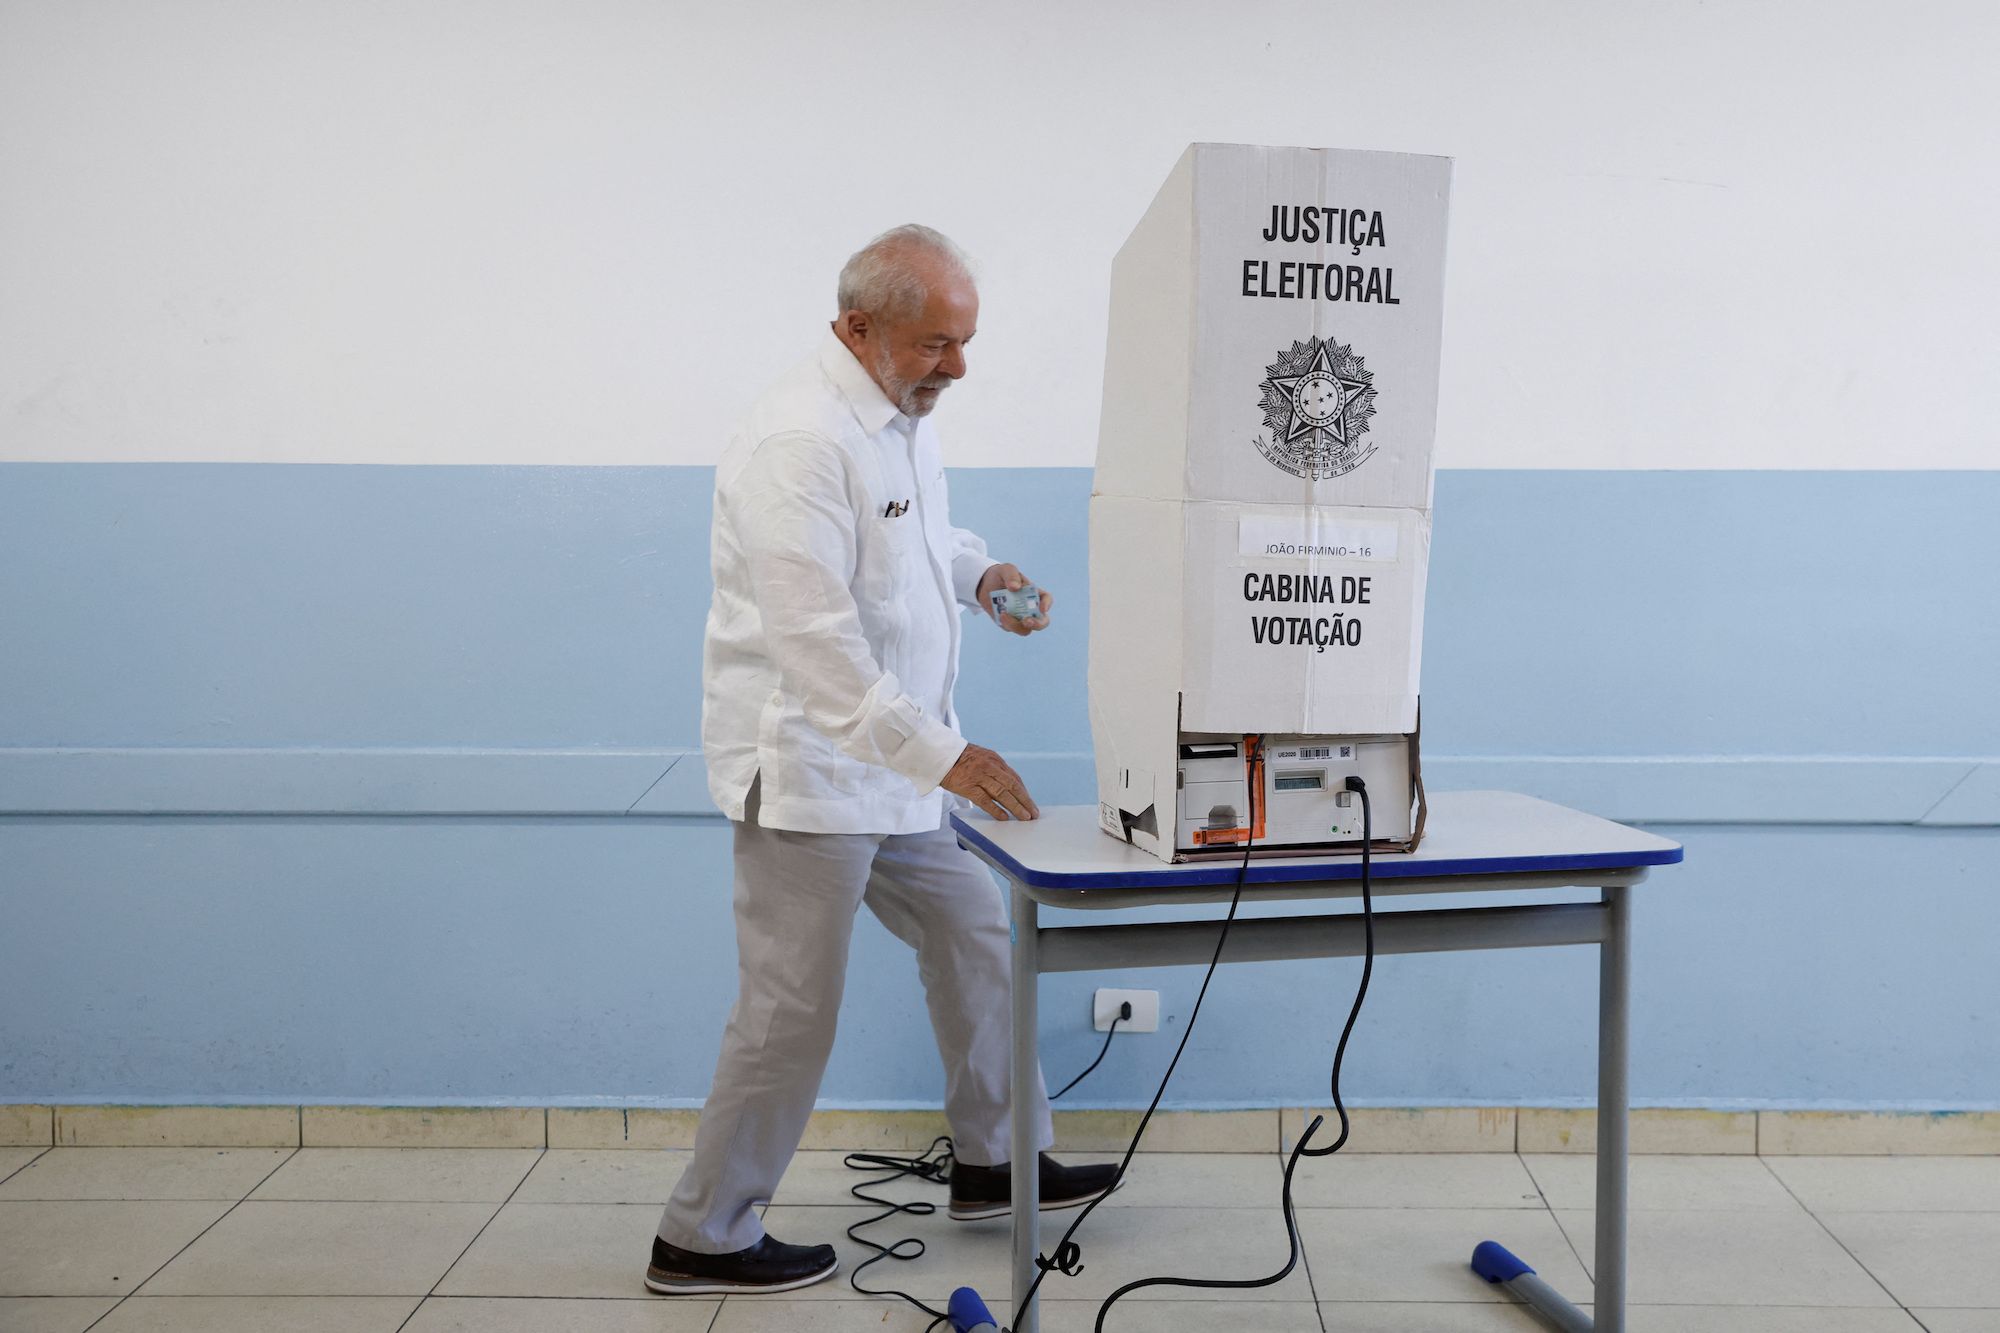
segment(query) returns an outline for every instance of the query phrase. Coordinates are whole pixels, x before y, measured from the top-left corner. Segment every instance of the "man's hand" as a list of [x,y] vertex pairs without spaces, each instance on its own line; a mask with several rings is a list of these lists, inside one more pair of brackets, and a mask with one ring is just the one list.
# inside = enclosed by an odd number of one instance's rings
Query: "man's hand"
[[969,743],[939,784],[946,790],[967,798],[994,819],[1038,819],[1039,811],[1018,774],[994,751]]
[[[1004,563],[991,566],[982,577],[977,592],[978,604],[991,616],[995,615],[989,596],[998,589],[1019,590],[1031,582],[1015,565]],[[996,616],[998,625],[1009,632],[1024,636],[1048,627],[1054,596],[1044,588],[1040,593],[1040,614],[1021,619],[1008,615]]]

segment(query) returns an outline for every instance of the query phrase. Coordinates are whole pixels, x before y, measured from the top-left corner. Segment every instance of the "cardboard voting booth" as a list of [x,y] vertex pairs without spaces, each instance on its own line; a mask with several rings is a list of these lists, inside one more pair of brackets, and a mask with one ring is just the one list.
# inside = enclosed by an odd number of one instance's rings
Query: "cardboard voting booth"
[[1409,849],[1421,835],[1423,809],[1417,735],[1450,159],[1365,151],[1196,144],[1185,152],[1114,261],[1102,417],[1090,516],[1092,619],[1088,683],[1104,830],[1164,858],[1351,845],[1361,838],[1361,812],[1345,777],[1366,780],[1377,846]]

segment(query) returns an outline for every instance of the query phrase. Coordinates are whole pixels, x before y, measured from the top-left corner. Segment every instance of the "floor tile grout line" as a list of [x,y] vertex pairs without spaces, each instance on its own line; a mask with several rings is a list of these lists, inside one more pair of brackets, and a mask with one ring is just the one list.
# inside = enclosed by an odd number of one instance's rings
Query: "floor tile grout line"
[[[1862,1261],[1831,1229],[1819,1216],[1791,1187],[1787,1182],[1766,1163],[1761,1153],[1758,1158],[1759,1162],[1812,1220],[1882,1291],[1901,1310],[1909,1314],[1908,1307],[1866,1263]],[[1911,1314],[1914,1321],[1916,1316]]]
[[544,1145],[538,1152],[535,1160],[516,1182],[513,1188],[461,1251],[439,1276],[428,1291],[424,1293],[410,1313],[397,1327],[397,1333],[401,1332],[430,1299],[435,1298],[438,1289],[504,1209],[510,1203],[547,1155],[545,1116],[544,1121]]
[[[1891,1292],[1889,1292],[1886,1285],[1878,1278],[1872,1272],[1837,1236],[1832,1236],[1836,1243],[1841,1245],[1842,1250],[1877,1282],[1879,1287],[1889,1296],[1892,1302],[1892,1307],[1902,1312],[1913,1321],[1916,1327],[1921,1328],[1926,1327],[1913,1311]],[[1804,1204],[1803,1199],[1772,1168],[1769,1160],[1759,1155],[1759,1167],[1778,1180],[1779,1185],[1801,1210],[1813,1216],[1816,1223],[1820,1224],[1822,1229],[1830,1234],[1830,1229],[1814,1209]],[[255,1194],[256,1190],[261,1188],[282,1168],[300,1154],[301,1149],[294,1148],[284,1153],[280,1160],[261,1176],[258,1181],[250,1186],[248,1191],[235,1201],[238,1203],[254,1201],[250,1196]],[[535,1161],[517,1181],[514,1189],[506,1199],[501,1200],[501,1209],[517,1199],[519,1193],[525,1186],[527,1180],[539,1166],[545,1162],[546,1150],[538,1151]],[[1554,1212],[1540,1181],[1536,1179],[1532,1170],[1528,1172],[1541,1201],[1537,1208],[1549,1212]],[[1316,1309],[1322,1304],[1316,1294],[1316,1284],[1310,1268],[1309,1257],[1304,1254],[1302,1244],[1301,1251],[1301,1257],[1306,1259],[1309,1287],[1312,1291],[1312,1296]],[[134,1295],[143,1294],[140,1289],[145,1283],[141,1282],[140,1287],[136,1287],[120,1296],[104,1313],[109,1314]],[[1740,1160],[1740,1156],[1735,1154],[1712,1154],[1689,1154],[1693,1156],[1706,1157],[1717,1160]],[[722,1302],[718,1302],[712,1314],[710,1323],[706,1327],[711,1330],[718,1324]],[[417,1297],[417,1308],[421,1308],[422,1304],[432,1295],[436,1295],[436,1286],[441,1285],[442,1277],[438,1284],[434,1284],[432,1292]],[[1970,1213],[1976,1213],[1989,1210],[1954,1210],[1950,1209],[1940,1210],[1911,1210],[1916,1213],[1933,1212],[1947,1212],[1962,1211]],[[223,1219],[220,1217],[199,1235],[189,1242],[191,1246]],[[96,1328],[102,1321],[104,1315],[100,1315],[97,1320],[92,1321],[90,1327]],[[187,1247],[183,1246],[181,1251],[176,1253],[167,1263],[173,1262]],[[1564,1232],[1565,1238],[1574,1252],[1574,1242],[1569,1242],[1568,1232]],[[1676,1209],[1672,1211],[1706,1211],[1702,1209]],[[406,1325],[409,1318],[413,1317],[416,1311],[414,1307],[410,1314],[404,1321]],[[458,1261],[454,1260],[453,1264],[446,1270],[446,1277]],[[489,1218],[487,1224],[481,1228],[481,1233],[490,1226],[491,1218]],[[1159,1156],[1170,1158],[1177,1154],[1164,1153]],[[158,1274],[158,1269],[154,1274],[146,1278],[147,1283]],[[1244,1206],[1255,1210],[1259,1206],[1253,1204]],[[42,1153],[38,1151],[35,1158],[30,1160],[38,1160]],[[1324,1313],[1320,1317],[1320,1321],[1324,1327]],[[233,1211],[233,1206],[230,1210],[226,1210],[223,1216],[227,1216],[229,1211]],[[1512,1154],[1520,1161],[1521,1154]],[[475,1235],[473,1241],[475,1244],[480,1235]],[[136,1200],[129,1200],[125,1202],[141,1202]],[[465,1255],[463,1251],[459,1259]],[[1800,1307],[1804,1308],[1819,1308],[1817,1307]],[[495,1210],[496,1217],[499,1209]],[[472,1247],[469,1243],[467,1250]],[[161,1268],[165,1267],[164,1263]]]
[[97,1326],[141,1291],[144,1287],[243,1204],[251,1194],[295,1156],[299,1150],[295,1145],[284,1157],[254,1183],[233,1203],[131,1289],[120,1296],[118,1300],[85,1328],[84,1333]]
[[[31,1157],[21,1163],[15,1170],[0,1176],[0,1185],[1,1185],[32,1166],[40,1157],[53,1149],[52,1145],[40,1149]],[[32,1147],[35,1145],[18,1145],[26,1147]]]
[[[1591,1283],[1594,1304],[1596,1276],[1590,1264],[1584,1261],[1575,1241],[1561,1224],[1542,1184],[1523,1154],[1517,1152],[1515,1156],[1535,1187],[1545,1211]],[[1628,1197],[1628,1215],[1630,1210]]]

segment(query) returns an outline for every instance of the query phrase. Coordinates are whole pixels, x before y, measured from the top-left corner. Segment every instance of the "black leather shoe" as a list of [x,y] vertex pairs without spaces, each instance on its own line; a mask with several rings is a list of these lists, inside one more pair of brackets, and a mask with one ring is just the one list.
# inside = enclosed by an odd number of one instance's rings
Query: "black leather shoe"
[[808,1286],[833,1275],[839,1267],[835,1252],[830,1245],[798,1246],[777,1241],[767,1234],[756,1245],[730,1254],[712,1255],[681,1249],[655,1237],[644,1284],[653,1291],[666,1294],[732,1294],[780,1292]]
[[[985,1167],[954,1161],[950,1179],[949,1217],[958,1220],[974,1220],[1011,1214],[1011,1168],[1009,1164]],[[1067,1167],[1046,1153],[1039,1154],[1041,1211],[1059,1210],[1083,1205],[1108,1193],[1119,1184],[1116,1163]]]

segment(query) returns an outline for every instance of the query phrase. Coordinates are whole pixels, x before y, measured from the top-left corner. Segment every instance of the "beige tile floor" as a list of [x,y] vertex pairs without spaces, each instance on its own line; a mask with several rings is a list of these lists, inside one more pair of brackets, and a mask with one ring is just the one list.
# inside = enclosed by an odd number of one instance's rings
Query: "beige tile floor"
[[[0,1149],[0,1329],[7,1333],[287,1333],[471,1333],[920,1333],[928,1320],[904,1305],[855,1293],[844,1278],[862,1256],[843,1228],[871,1214],[846,1192],[859,1179],[833,1151],[800,1153],[765,1214],[781,1239],[837,1244],[843,1278],[776,1298],[668,1299],[649,1295],[639,1281],[657,1215],[687,1154],[628,1150],[106,1147]],[[1643,1333],[2000,1333],[2000,1158],[1652,1156],[1632,1159],[1632,1330]],[[1465,1267],[1473,1242],[1499,1238],[1579,1304],[1591,1299],[1592,1163],[1587,1156],[1468,1153],[1340,1156],[1303,1165],[1295,1181],[1303,1260],[1277,1285],[1232,1293],[1149,1287],[1113,1310],[1107,1329],[1469,1333],[1542,1327]],[[1283,1163],[1276,1154],[1148,1153],[1083,1233],[1084,1271],[1047,1286],[1044,1327],[1055,1333],[1092,1328],[1100,1300],[1123,1281],[1160,1272],[1239,1277],[1275,1270],[1287,1248],[1275,1203]],[[1000,1298],[1006,1290],[1007,1222],[953,1224],[940,1215],[891,1218],[874,1235],[925,1239],[922,1257],[863,1275],[938,1303],[960,1283]],[[884,1192],[900,1200],[942,1199],[939,1187],[906,1181]]]

